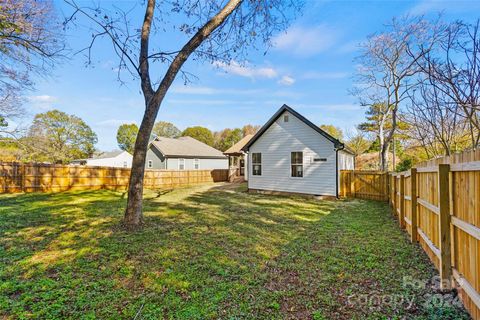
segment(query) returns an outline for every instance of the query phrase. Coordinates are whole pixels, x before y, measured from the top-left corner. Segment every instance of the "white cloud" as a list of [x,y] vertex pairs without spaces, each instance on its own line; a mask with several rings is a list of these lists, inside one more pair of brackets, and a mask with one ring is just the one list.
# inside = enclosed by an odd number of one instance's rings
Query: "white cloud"
[[283,51],[287,51],[299,56],[311,56],[325,51],[331,48],[335,43],[338,35],[336,31],[325,25],[321,25],[310,27],[304,27],[296,25],[289,28],[286,33],[282,33],[273,39],[274,46],[275,48]]
[[183,85],[185,86],[178,86],[171,88],[171,92],[182,94],[204,95],[212,95],[217,93],[217,90],[213,88],[207,87],[197,87],[187,86]]
[[462,1],[440,0],[424,0],[419,2],[407,11],[412,15],[420,15],[430,13],[440,12],[448,10],[449,13],[456,12],[456,13],[463,12],[472,12],[476,11],[480,9],[480,3],[477,1]]
[[322,72],[311,71],[307,72],[302,75],[302,79],[340,79],[345,78],[349,76],[349,73],[345,72]]
[[278,83],[286,86],[290,86],[294,84],[296,80],[294,78],[284,75],[278,82]]
[[58,98],[53,96],[47,95],[37,95],[35,96],[27,96],[26,98],[29,102],[30,103],[30,107],[37,112],[43,112],[52,109],[54,103],[58,102],[59,100]]
[[31,96],[27,97],[28,100],[35,103],[50,103],[57,102],[58,100],[58,98],[53,96],[47,95],[38,95],[36,96]]
[[363,40],[353,40],[347,42],[342,45],[339,46],[338,51],[340,53],[350,53],[355,52],[360,50],[360,46]]
[[245,64],[241,64],[234,60],[229,63],[218,61],[214,61],[213,65],[224,70],[225,72],[236,75],[253,79],[258,78],[275,78],[278,76],[278,72],[274,68],[268,67],[255,67],[249,66],[246,62]]
[[305,108],[313,109],[317,109],[325,111],[339,111],[337,112],[346,111],[355,111],[364,110],[364,107],[361,106],[357,104],[299,104],[298,107]]
[[104,120],[96,123],[96,125],[107,127],[115,127],[125,124],[138,123],[134,120],[130,120],[112,119],[107,119],[109,120]]
[[176,86],[171,89],[171,92],[179,94],[194,95],[213,95],[222,94],[245,95],[249,95],[261,93],[265,90],[259,89],[236,89],[226,88],[228,89],[221,88],[217,89],[217,88],[198,86],[189,86],[184,85],[180,86]]
[[254,101],[247,100],[237,101],[237,100],[215,99],[170,99],[166,102],[172,104],[188,105],[186,106],[197,105],[210,105],[208,106],[218,105],[222,106],[229,105],[237,105],[242,104],[240,105],[252,104],[253,102]]

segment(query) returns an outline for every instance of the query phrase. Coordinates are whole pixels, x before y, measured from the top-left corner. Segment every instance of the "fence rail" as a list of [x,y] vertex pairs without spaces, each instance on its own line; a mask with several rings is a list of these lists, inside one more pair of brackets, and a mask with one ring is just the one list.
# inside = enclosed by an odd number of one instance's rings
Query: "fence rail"
[[412,242],[418,242],[439,271],[441,279],[441,287],[446,290],[453,284],[458,290],[464,305],[474,319],[480,319],[480,176],[480,151],[470,151],[450,157],[441,158],[420,164],[415,168],[404,172],[390,174],[390,203],[401,227],[405,229],[410,236]]
[[462,153],[421,163],[410,170],[398,173],[388,173],[365,171],[340,171],[340,196],[379,200],[389,200],[392,210],[401,228],[406,229],[412,242],[419,243],[440,273],[442,290],[453,286],[457,288],[464,305],[474,319],[480,319],[480,150]]
[[[0,193],[35,192],[57,192],[71,190],[108,189],[117,190],[125,190],[128,186],[130,174],[130,169],[124,168],[102,167],[93,167],[66,165],[58,165],[30,163],[0,162]],[[171,188],[204,183],[226,181],[228,180],[228,170],[216,169],[214,170],[146,170],[145,175],[144,184],[145,188],[156,189]]]

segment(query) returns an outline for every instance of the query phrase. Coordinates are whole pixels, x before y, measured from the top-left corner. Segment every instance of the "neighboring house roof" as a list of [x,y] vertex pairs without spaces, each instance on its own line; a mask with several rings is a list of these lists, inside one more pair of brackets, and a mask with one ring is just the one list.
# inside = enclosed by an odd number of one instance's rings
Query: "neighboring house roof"
[[87,159],[89,160],[104,159],[110,158],[114,158],[118,156],[124,152],[126,152],[127,151],[123,151],[119,150],[119,151],[101,152],[96,154],[91,158]]
[[290,107],[285,104],[267,121],[267,122],[241,150],[247,150],[279,117],[286,111],[290,113],[295,116],[307,125],[326,138],[332,142],[337,149],[344,149],[344,144],[314,124],[296,111]]
[[242,150],[243,147],[251,140],[254,135],[252,134],[248,134],[235,144],[224,152],[224,154],[241,154]]
[[166,157],[186,157],[193,158],[191,157],[204,158],[226,158],[226,156],[222,154],[222,152],[210,146],[191,137],[185,136],[186,137],[175,138],[157,137],[151,144]]
[[129,155],[131,154],[125,151],[119,150],[118,151],[102,152],[104,151],[95,152],[92,157],[88,158],[80,159],[75,159],[70,162],[72,163],[83,162],[89,160],[106,159],[110,158],[114,158],[125,152],[129,154]]
[[351,155],[355,155],[355,153],[352,149],[345,145],[343,149],[341,150],[344,151],[351,154]]

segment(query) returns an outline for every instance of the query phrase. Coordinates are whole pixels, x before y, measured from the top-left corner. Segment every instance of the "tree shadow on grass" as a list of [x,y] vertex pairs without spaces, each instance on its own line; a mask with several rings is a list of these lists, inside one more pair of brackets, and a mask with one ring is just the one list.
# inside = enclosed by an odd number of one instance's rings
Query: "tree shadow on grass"
[[[362,202],[321,201],[292,197],[254,195],[232,190],[199,188],[173,191],[165,194],[149,193],[144,201],[145,225],[141,231],[129,233],[118,227],[122,217],[125,204],[121,194],[107,191],[85,192],[70,192],[59,194],[32,194],[1,198],[0,218],[1,246],[6,249],[1,254],[0,280],[4,283],[0,289],[0,306],[6,316],[65,317],[132,318],[141,309],[143,319],[156,318],[198,319],[235,317],[240,318],[259,318],[312,317],[315,312],[324,312],[331,317],[347,292],[356,286],[363,286],[369,290],[386,287],[389,272],[404,265],[397,263],[386,269],[379,266],[393,256],[404,257],[412,252],[396,249],[392,243],[406,240],[401,232],[383,230],[386,205],[361,206]],[[339,310],[338,315],[364,315],[363,311]],[[367,221],[357,218],[366,215]],[[371,238],[381,242],[370,243]],[[371,277],[372,271],[379,276]]]
[[300,202],[287,198],[261,197],[238,193],[233,194],[222,191],[204,191],[192,194],[188,190],[181,200],[167,194],[145,200],[145,226],[141,232],[128,233],[118,228],[125,203],[120,194],[106,191],[86,192],[70,192],[54,194],[30,194],[2,197],[0,234],[3,251],[0,278],[6,282],[2,289],[5,299],[0,301],[7,315],[72,316],[83,314],[86,305],[96,316],[105,317],[120,314],[131,316],[136,313],[141,304],[145,305],[142,312],[145,316],[162,314],[172,316],[206,318],[218,313],[219,306],[234,293],[244,291],[248,283],[257,281],[252,270],[261,269],[265,261],[280,253],[282,246],[301,234],[302,230],[328,212],[334,205],[326,203]]

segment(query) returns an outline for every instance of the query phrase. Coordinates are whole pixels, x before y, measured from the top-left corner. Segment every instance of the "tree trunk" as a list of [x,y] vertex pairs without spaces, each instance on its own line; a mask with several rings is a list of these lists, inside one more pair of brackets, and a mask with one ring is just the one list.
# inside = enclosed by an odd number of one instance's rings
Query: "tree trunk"
[[382,141],[380,147],[380,170],[383,171],[388,171],[388,155],[389,145],[391,144],[384,142],[386,141]]
[[127,205],[124,218],[124,225],[129,228],[133,229],[139,226],[143,223],[142,206],[143,208],[143,187],[146,155],[148,148],[149,140],[160,105],[156,106],[151,106],[156,102],[150,101],[147,105],[145,114],[142,120],[136,140],[129,183],[128,196]]
[[149,0],[147,6],[141,34],[141,47],[139,61],[139,69],[142,89],[145,99],[146,110],[140,126],[135,145],[128,190],[128,195],[127,206],[124,217],[124,225],[130,229],[134,229],[141,225],[143,221],[142,209],[143,203],[143,186],[145,167],[146,154],[148,149],[149,140],[152,129],[162,102],[167,92],[181,68],[190,55],[194,52],[211,33],[220,26],[235,9],[241,4],[243,0],[229,0],[227,4],[201,28],[194,35],[182,48],[170,64],[165,74],[156,91],[153,90],[150,80],[148,58],[148,50],[151,22],[152,24],[156,1],[154,0]]
[[392,162],[393,170],[395,170],[396,166],[396,153],[395,138],[392,138]]

